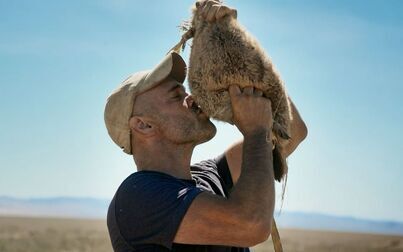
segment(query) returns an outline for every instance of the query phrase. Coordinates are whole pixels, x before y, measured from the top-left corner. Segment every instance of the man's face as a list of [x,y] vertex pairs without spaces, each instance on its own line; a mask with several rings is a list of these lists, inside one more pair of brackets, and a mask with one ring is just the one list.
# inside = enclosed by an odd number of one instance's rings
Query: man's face
[[216,134],[216,128],[210,120],[198,107],[190,95],[186,93],[183,85],[175,80],[169,79],[152,89],[136,97],[135,108],[135,112],[143,110],[143,114],[149,117],[153,120],[162,136],[166,139],[177,144],[192,143],[196,145],[210,140]]

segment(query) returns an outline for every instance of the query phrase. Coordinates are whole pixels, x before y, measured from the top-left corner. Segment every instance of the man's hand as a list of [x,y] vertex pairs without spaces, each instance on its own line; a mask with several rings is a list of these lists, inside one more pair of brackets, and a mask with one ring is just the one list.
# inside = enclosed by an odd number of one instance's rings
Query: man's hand
[[235,19],[237,16],[237,10],[229,7],[225,5],[216,0],[203,0],[196,2],[196,6],[199,11],[200,11],[201,17],[205,19],[206,21],[211,23],[219,20],[229,15],[234,17]]
[[[288,157],[299,145],[307,136],[308,130],[297,108],[291,99],[289,99],[291,106],[292,119],[290,123],[290,130],[292,137],[286,144],[283,148],[282,156]],[[241,172],[242,157],[243,143],[243,139],[230,147],[225,153],[232,178],[234,184],[236,184],[240,176]]]
[[271,134],[272,116],[271,101],[268,99],[263,97],[263,92],[260,90],[253,87],[246,87],[241,91],[238,85],[231,85],[229,89],[229,93],[231,98],[232,109],[233,113],[233,121],[240,131],[245,137],[258,131],[263,131],[267,133],[269,138]]

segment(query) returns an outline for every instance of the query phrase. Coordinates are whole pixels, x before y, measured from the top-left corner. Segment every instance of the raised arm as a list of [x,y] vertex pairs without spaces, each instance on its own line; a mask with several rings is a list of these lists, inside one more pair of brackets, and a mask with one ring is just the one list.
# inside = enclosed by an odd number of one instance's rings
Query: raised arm
[[[291,138],[283,149],[284,153],[282,154],[288,157],[307,136],[308,131],[306,126],[299,113],[295,105],[289,97],[289,99],[291,106],[292,120],[290,126],[290,131]],[[242,153],[243,147],[242,147],[244,140],[240,140],[230,147],[225,153],[228,164],[234,184],[237,182],[241,173]]]
[[234,122],[244,137],[242,165],[242,174],[228,199],[205,192],[201,193],[195,198],[184,217],[174,240],[176,243],[222,245],[246,247],[252,246],[262,242],[268,238],[270,234],[275,198],[272,153],[272,142],[265,139],[271,137],[272,114],[270,100],[262,97],[262,92],[251,87],[246,88],[241,92],[238,86],[230,86],[231,101],[234,114]]

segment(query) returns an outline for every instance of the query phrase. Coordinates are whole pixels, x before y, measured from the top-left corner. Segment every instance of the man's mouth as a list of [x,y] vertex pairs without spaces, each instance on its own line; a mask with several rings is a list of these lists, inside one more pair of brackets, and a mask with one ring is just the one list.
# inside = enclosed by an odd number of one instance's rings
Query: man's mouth
[[194,101],[191,106],[191,110],[195,113],[197,114],[201,114],[203,112],[200,107],[201,106],[198,106]]
[[190,103],[190,108],[192,111],[194,113],[198,115],[200,115],[202,112],[203,114],[203,112],[199,105],[197,105],[197,103],[193,100],[191,100]]

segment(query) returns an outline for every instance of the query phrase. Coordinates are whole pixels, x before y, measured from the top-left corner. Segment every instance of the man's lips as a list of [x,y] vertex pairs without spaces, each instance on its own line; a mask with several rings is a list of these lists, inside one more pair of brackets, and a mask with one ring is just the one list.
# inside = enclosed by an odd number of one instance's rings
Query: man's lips
[[199,106],[194,102],[192,102],[191,106],[191,110],[197,114],[201,114],[203,112],[200,107],[201,106]]
[[190,108],[192,112],[196,114],[198,116],[203,116],[208,118],[208,117],[203,111],[199,105],[192,99],[190,99],[186,102],[188,103],[188,108]]

